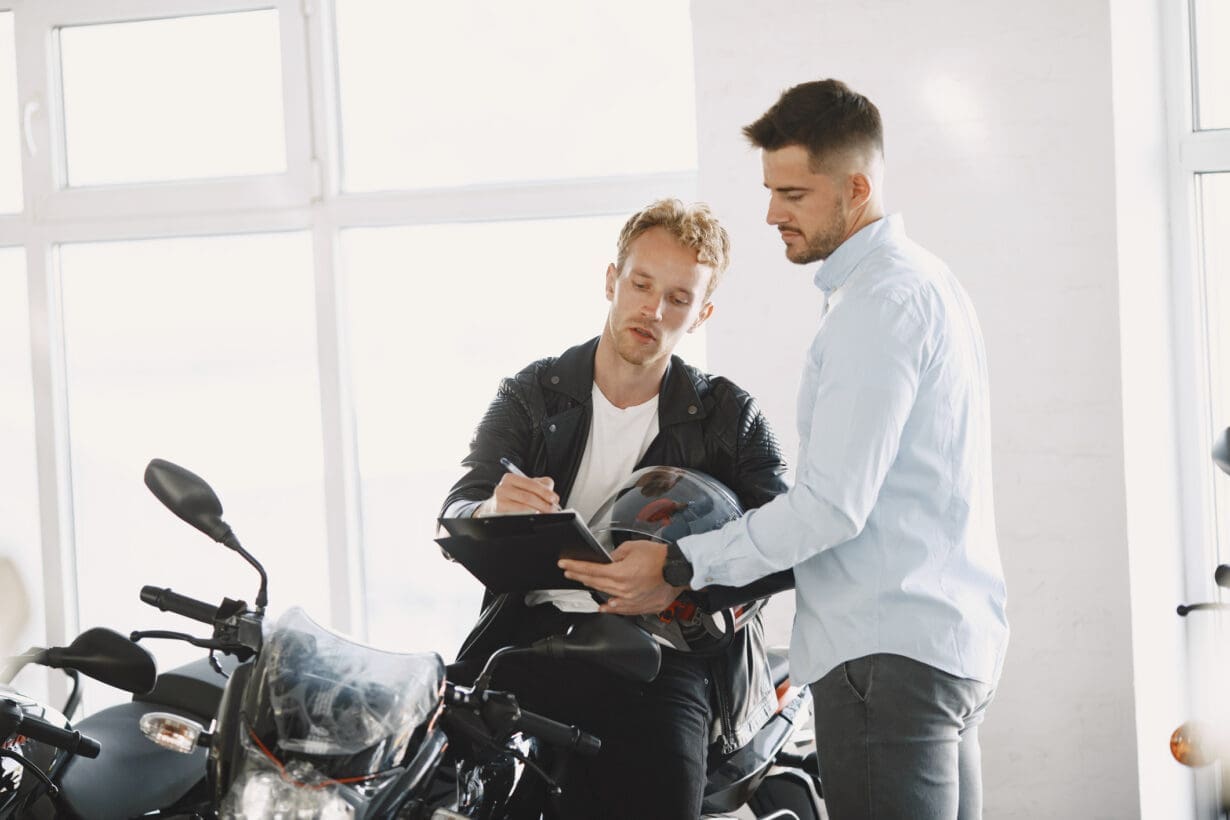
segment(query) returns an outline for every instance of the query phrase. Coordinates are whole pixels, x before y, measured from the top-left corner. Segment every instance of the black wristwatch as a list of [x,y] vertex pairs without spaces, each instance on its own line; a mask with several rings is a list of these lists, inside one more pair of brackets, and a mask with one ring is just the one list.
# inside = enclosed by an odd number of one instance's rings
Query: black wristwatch
[[667,545],[666,559],[662,569],[662,576],[665,582],[674,587],[689,586],[693,573],[693,565],[686,558],[677,544],[672,542]]

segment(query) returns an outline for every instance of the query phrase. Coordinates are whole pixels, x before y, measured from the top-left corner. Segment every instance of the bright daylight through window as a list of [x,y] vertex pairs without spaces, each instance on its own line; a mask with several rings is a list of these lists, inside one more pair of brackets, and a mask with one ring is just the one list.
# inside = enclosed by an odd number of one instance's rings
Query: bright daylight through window
[[363,191],[666,172],[692,171],[696,162],[691,43],[687,3],[633,0],[617,3],[578,3],[567,0],[548,0],[531,4],[459,2],[433,5],[430,23],[424,26],[419,5],[387,2],[337,4],[345,189]]
[[[18,117],[0,117],[0,214],[20,211],[22,207],[22,191],[19,140],[20,127]],[[12,12],[0,11],[0,112],[18,112],[13,16]]]
[[[0,636],[0,654],[21,651],[40,640],[43,632],[43,577],[38,547],[39,537],[34,425],[30,363],[29,329],[24,257],[21,248],[0,248],[0,395],[10,398],[0,403],[0,453],[4,454],[0,472],[0,560],[9,559],[21,578],[25,597],[31,604],[23,625],[18,621],[16,633]],[[26,675],[22,681],[28,691],[44,683],[32,675]]]
[[1196,126],[1197,130],[1218,129],[1230,129],[1230,47],[1230,5],[1220,0],[1195,0],[1192,4],[1196,97]]
[[231,176],[284,171],[285,164],[278,15],[271,10],[199,17],[71,27],[60,30],[66,136],[68,183],[77,186]]

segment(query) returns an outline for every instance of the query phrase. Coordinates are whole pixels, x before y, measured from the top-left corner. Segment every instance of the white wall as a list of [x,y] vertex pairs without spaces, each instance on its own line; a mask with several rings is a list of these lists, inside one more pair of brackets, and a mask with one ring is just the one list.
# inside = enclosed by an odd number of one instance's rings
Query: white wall
[[[757,394],[791,454],[798,441],[793,426],[799,364],[819,314],[810,270],[786,263],[776,233],[765,226],[759,160],[738,133],[794,83],[824,77],[842,78],[878,104],[886,122],[888,208],[904,213],[909,234],[947,260],[969,291],[982,320],[991,368],[998,528],[1008,587],[1012,640],[1000,689],[983,732],[987,818],[1128,818],[1142,815],[1142,788],[1149,792],[1145,817],[1181,817],[1191,812],[1187,772],[1164,759],[1165,737],[1148,736],[1138,750],[1137,722],[1155,731],[1177,712],[1175,688],[1149,682],[1148,695],[1167,702],[1164,717],[1134,697],[1133,627],[1153,649],[1175,640],[1174,589],[1151,589],[1166,610],[1143,612],[1134,626],[1129,574],[1129,500],[1140,503],[1170,475],[1136,480],[1168,457],[1158,443],[1173,431],[1161,428],[1131,475],[1125,472],[1124,425],[1139,434],[1152,417],[1166,421],[1166,372],[1164,264],[1121,296],[1125,304],[1154,323],[1134,349],[1161,338],[1161,348],[1127,377],[1134,395],[1154,394],[1147,409],[1125,418],[1119,253],[1148,253],[1126,276],[1155,261],[1164,236],[1164,205],[1126,218],[1117,212],[1115,111],[1112,106],[1112,19],[1107,2],[941,2],[783,0],[770,6],[725,0],[697,0],[693,6],[700,153],[699,196],[713,205],[732,232],[735,262],[710,325],[709,365]],[[1173,506],[1158,519],[1138,509],[1133,531],[1163,557],[1134,566],[1137,585],[1147,589],[1150,572],[1177,564]],[[1143,8],[1144,2],[1118,8],[1117,24]],[[1148,192],[1145,172],[1121,194]],[[1138,772],[1147,763],[1160,770],[1145,788]],[[775,629],[788,629],[790,613],[777,613]],[[1139,658],[1136,671],[1149,677],[1148,658]],[[1145,96],[1136,106],[1141,113],[1157,98]]]

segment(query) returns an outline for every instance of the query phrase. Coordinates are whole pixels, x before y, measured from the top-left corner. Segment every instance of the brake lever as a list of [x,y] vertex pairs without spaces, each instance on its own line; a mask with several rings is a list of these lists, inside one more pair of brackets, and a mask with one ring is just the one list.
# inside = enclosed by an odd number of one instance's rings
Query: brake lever
[[1230,609],[1230,604],[1222,603],[1197,603],[1195,604],[1180,604],[1177,608],[1177,615],[1184,617],[1194,611],[1206,610],[1221,611]]
[[146,638],[170,639],[183,641],[200,646],[199,642],[208,639],[200,639],[186,633],[162,630],[146,630],[142,631],[134,631],[130,633],[129,638],[134,643]]
[[135,643],[144,638],[152,638],[178,640],[185,642],[197,647],[237,655],[245,651],[251,651],[246,647],[222,640],[200,638],[184,633],[162,630],[149,630],[145,631],[133,631],[128,638]]

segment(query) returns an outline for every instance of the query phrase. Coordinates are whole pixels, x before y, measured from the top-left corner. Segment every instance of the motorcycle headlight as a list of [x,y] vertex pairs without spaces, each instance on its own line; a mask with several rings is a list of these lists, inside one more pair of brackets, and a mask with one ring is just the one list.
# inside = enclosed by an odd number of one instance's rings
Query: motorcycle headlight
[[236,780],[223,804],[220,816],[226,820],[304,820],[310,818],[324,820],[352,820],[356,810],[342,794],[343,786],[308,786],[302,782],[286,778],[280,773],[266,770],[245,773]]
[[261,818],[270,816],[273,812],[277,803],[281,784],[280,780],[277,776],[270,773],[264,773],[251,776],[243,786],[237,812],[245,817]]

